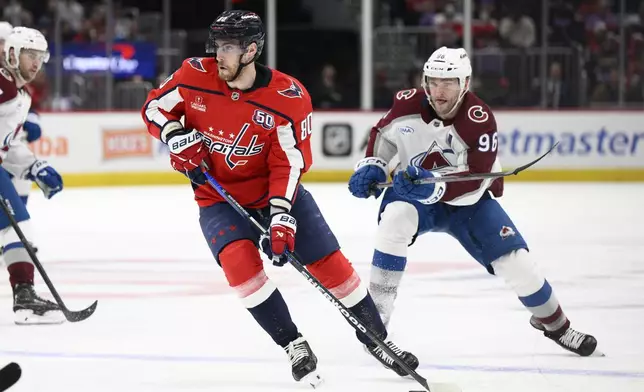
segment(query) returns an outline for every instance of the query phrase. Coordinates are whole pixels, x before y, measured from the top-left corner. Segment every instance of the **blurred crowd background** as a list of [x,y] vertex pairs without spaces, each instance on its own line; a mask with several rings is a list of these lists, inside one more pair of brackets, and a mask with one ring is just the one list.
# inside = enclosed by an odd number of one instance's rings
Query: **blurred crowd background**
[[[495,108],[644,108],[644,0],[473,0],[472,27],[473,90]],[[52,59],[32,86],[36,107],[48,110],[70,110],[139,109],[149,91],[179,66],[185,57],[203,56],[208,26],[220,12],[228,8],[253,10],[266,20],[266,0],[0,0],[2,19],[16,26],[30,26],[42,30],[51,44]],[[308,87],[317,109],[360,109],[360,69],[362,0],[277,0],[277,68],[298,78]],[[371,85],[374,109],[388,109],[396,90],[419,87],[422,63],[439,46],[463,46],[464,0],[373,0],[371,4],[373,25],[373,78]]]

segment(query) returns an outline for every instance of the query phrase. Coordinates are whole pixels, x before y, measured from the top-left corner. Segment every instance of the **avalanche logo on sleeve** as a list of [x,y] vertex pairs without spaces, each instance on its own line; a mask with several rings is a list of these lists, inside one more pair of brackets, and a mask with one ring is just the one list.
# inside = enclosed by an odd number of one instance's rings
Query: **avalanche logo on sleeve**
[[291,81],[291,86],[288,88],[284,90],[278,90],[279,94],[289,98],[300,98],[303,96],[303,92],[301,88],[293,81]]

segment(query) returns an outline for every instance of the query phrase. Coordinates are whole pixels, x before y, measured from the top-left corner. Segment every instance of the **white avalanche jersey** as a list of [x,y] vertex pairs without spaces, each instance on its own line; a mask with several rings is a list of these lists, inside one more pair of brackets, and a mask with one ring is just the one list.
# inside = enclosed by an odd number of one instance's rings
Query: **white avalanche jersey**
[[[412,89],[398,92],[392,107],[371,131],[366,156],[376,156],[388,162],[390,170],[394,173],[411,165],[437,171],[444,175],[449,174],[486,173],[502,170],[497,157],[498,137],[495,119],[489,107],[473,93],[467,92],[454,119],[442,121],[430,106],[426,96],[422,90]],[[440,201],[448,204],[461,206],[475,204],[488,189],[497,197],[503,194],[503,178],[492,181],[486,180],[446,183],[446,189]]]
[[31,97],[24,88],[18,89],[14,79],[6,69],[0,67],[0,161],[3,168],[16,177],[24,179],[30,166],[36,161],[36,157],[24,142],[20,141],[19,135],[23,125],[26,120],[31,104]]

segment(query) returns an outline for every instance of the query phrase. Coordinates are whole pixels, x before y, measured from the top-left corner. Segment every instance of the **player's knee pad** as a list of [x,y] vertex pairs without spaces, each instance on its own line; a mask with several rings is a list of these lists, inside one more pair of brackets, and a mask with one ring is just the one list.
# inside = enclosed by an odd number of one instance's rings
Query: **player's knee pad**
[[267,277],[263,268],[263,262],[256,247],[252,241],[244,239],[232,242],[224,247],[219,254],[219,261],[229,284],[236,292],[239,297],[246,308],[252,308],[262,303],[272,294],[276,287]]
[[381,214],[376,236],[376,250],[391,255],[405,257],[407,253],[407,249],[418,229],[418,225],[419,219],[417,209],[411,204],[406,202],[396,201],[387,205]]
[[318,261],[307,266],[307,269],[337,298],[347,307],[351,307],[357,304],[367,296],[367,289],[362,283],[360,278],[347,258],[338,250]]
[[[10,226],[2,230],[3,241],[2,239],[3,257],[7,266],[15,263],[22,262],[33,263],[30,257],[20,239],[17,233],[12,226]],[[25,220],[17,223],[19,227],[27,239],[31,238],[31,224],[30,220]]]
[[545,278],[538,269],[536,264],[529,252],[523,248],[509,253],[499,258],[491,263],[494,273],[504,279],[509,286],[521,297],[528,296],[538,291],[544,286]]

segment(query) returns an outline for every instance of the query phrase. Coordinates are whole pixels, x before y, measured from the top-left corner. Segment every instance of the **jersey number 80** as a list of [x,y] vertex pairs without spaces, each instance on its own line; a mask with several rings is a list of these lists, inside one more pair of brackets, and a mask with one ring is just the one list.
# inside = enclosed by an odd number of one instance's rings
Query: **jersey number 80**
[[301,121],[301,135],[300,140],[305,140],[307,136],[311,135],[312,131],[312,113],[309,113],[304,120]]

